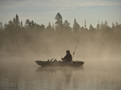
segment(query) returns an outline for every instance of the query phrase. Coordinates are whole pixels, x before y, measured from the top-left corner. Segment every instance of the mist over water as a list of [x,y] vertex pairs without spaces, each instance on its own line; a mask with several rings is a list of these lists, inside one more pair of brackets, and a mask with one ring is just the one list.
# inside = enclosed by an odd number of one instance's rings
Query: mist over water
[[[121,41],[121,24],[117,23],[112,23],[112,27],[109,26],[107,21],[100,23],[98,23],[96,28],[90,25],[89,30],[86,26],[86,20],[84,26],[80,26],[75,18],[73,26],[72,28],[69,23],[66,19],[64,22],[60,13],[55,16],[56,21],[55,22],[55,26],[49,23],[47,27],[41,24],[41,25],[27,19],[24,26],[20,20],[18,15],[15,17],[2,27],[0,29],[0,90],[120,90],[121,88]],[[59,60],[66,55],[66,50],[70,50],[71,54],[75,53],[72,60],[84,61],[83,67],[73,68],[65,67],[67,68],[45,68],[41,67],[35,63],[36,60],[40,60],[45,61],[52,58]]]
[[[121,86],[121,64],[120,66],[121,61],[119,57],[119,59],[106,59],[92,58],[94,59],[88,58],[83,58],[79,59],[81,57],[78,57],[78,59],[84,61],[85,63],[83,67],[75,68],[68,68],[70,67],[62,68],[45,68],[38,66],[35,62],[35,60],[41,59],[46,61],[47,57],[1,57],[0,60],[0,90],[81,90],[120,90]],[[56,56],[59,58],[61,57]]]

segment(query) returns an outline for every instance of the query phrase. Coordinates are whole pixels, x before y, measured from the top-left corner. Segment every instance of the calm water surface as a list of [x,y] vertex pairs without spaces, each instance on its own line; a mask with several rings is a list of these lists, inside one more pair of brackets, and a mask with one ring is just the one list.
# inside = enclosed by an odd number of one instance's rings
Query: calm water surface
[[1,58],[0,59],[0,90],[121,90],[121,59],[93,59],[91,60],[87,59],[83,59],[83,60],[85,63],[83,67],[77,68],[42,68],[38,66],[35,62],[36,59],[39,59],[37,58],[31,58],[13,57],[3,57]]

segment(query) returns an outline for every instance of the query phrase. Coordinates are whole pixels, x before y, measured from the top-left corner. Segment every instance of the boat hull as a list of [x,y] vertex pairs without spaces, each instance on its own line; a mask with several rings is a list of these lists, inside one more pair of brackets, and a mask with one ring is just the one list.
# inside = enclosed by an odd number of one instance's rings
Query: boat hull
[[85,63],[82,61],[78,61],[68,62],[54,61],[35,61],[36,63],[42,67],[54,67],[56,66],[59,67],[57,66],[62,67],[66,67],[64,66],[71,67],[78,67],[83,65]]

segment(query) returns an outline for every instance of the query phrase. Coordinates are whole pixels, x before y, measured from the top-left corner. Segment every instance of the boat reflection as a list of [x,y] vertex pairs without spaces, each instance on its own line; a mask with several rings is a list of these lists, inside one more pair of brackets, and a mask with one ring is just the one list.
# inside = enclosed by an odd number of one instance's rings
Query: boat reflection
[[78,67],[40,67],[36,69],[36,72],[53,72],[60,71],[64,72],[71,71],[71,72],[75,70],[77,71],[84,70],[84,67],[82,66]]
[[42,74],[45,78],[47,75],[47,78],[53,78],[53,81],[56,77],[56,81],[57,81],[59,85],[60,85],[64,80],[66,84],[68,84],[72,81],[69,81],[73,79],[72,78],[76,72],[77,75],[77,73],[81,73],[84,69],[84,67],[82,66],[80,67],[76,68],[78,67],[41,67],[37,68],[36,72],[38,72],[41,77]]

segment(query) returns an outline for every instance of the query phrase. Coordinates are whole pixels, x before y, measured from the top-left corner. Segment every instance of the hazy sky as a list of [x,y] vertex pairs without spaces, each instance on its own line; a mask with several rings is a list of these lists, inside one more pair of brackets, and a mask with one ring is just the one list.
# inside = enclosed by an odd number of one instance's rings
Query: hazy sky
[[10,20],[12,20],[15,15],[18,14],[21,21],[23,21],[25,24],[26,19],[33,20],[37,23],[40,24],[48,25],[49,21],[50,23],[54,23],[55,21],[55,16],[59,11],[63,18],[63,22],[64,20],[68,20],[71,24],[72,25],[75,18],[76,18],[78,23],[82,26],[84,25],[84,21],[86,18],[87,24],[88,27],[90,23],[91,24],[94,26],[98,23],[98,19],[99,20],[101,24],[101,22],[107,20],[110,26],[113,23],[111,22],[116,22],[121,23],[121,0],[0,0],[0,22],[6,23]]

